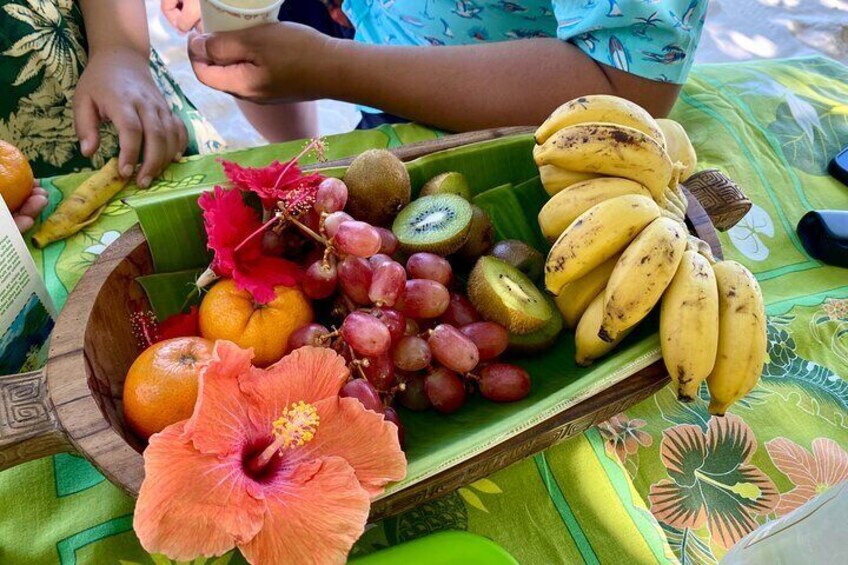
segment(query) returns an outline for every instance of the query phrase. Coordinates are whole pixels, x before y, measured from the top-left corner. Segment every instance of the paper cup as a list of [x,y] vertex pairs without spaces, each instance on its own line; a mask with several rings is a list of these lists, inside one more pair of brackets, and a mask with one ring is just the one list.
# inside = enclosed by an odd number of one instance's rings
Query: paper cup
[[208,33],[239,30],[249,28],[268,23],[276,22],[280,7],[284,0],[200,0],[201,14],[204,32]]

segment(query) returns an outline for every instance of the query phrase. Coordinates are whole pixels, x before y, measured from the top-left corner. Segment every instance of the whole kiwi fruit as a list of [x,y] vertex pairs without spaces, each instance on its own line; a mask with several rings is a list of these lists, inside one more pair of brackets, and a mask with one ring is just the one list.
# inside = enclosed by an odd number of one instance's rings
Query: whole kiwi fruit
[[402,161],[390,152],[382,149],[373,149],[364,152],[355,158],[346,172],[343,179],[348,189],[348,198],[346,211],[356,219],[377,226],[385,226],[390,224],[400,210],[410,203],[411,195],[411,186],[409,174]]
[[464,245],[457,252],[457,257],[474,261],[479,257],[485,254],[491,249],[494,242],[495,235],[494,228],[488,216],[484,210],[475,205],[471,205],[472,213],[471,225]]

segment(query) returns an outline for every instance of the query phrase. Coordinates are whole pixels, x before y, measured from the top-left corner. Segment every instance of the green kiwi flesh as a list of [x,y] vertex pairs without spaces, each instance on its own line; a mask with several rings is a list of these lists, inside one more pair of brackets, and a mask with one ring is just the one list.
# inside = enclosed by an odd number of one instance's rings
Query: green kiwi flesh
[[491,255],[495,256],[511,265],[515,267],[526,275],[533,281],[539,280],[542,274],[545,261],[545,257],[536,249],[524,242],[519,240],[504,240],[497,243],[491,250]]
[[398,212],[411,201],[411,186],[409,174],[403,163],[391,152],[381,149],[373,149],[364,152],[355,158],[345,173],[343,180],[347,186],[349,195],[345,210],[356,219],[378,226],[384,226],[390,224]]
[[511,333],[522,335],[530,334],[544,327],[554,314],[549,302],[529,278],[516,268],[493,256],[483,256],[478,260],[469,277],[468,284],[468,297],[483,318],[500,323]]
[[462,197],[467,200],[471,200],[471,191],[470,186],[466,178],[462,173],[454,172],[446,172],[435,176],[424,185],[421,190],[419,196],[425,196],[437,194],[451,193]]
[[563,319],[551,297],[546,296],[552,311],[552,315],[549,321],[541,328],[533,332],[526,334],[509,333],[509,351],[518,354],[530,354],[540,352],[548,349],[554,345],[563,329]]
[[472,209],[470,204],[463,198],[454,194],[438,194],[420,198],[412,202],[398,214],[392,226],[392,230],[404,251],[408,253],[423,251],[444,255],[452,254],[463,246],[468,236],[472,218]]
[[472,205],[472,218],[468,236],[466,242],[457,253],[457,257],[474,261],[481,256],[485,254],[491,249],[494,242],[495,235],[494,228],[486,212],[476,205]]

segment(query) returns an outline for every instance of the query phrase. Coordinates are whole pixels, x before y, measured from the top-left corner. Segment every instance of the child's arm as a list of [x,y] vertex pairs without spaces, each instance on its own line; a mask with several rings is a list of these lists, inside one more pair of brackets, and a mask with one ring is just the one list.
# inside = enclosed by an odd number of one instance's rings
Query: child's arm
[[143,147],[143,162],[137,176],[140,185],[145,186],[185,149],[187,141],[185,126],[172,112],[164,97],[154,82],[148,65],[150,48],[145,7],[142,0],[80,0],[89,46],[89,61],[79,81],[74,98],[74,114],[76,130],[84,155],[92,155],[99,145],[99,127],[102,122],[111,121],[117,128],[120,145],[119,161],[121,174],[131,176]]
[[387,112],[446,129],[457,131],[499,126],[539,124],[560,103],[589,93],[608,93],[630,98],[657,115],[666,115],[680,90],[678,85],[652,81],[600,65],[571,44],[555,39],[534,39],[463,46],[433,47],[370,46],[350,41],[332,39],[302,25],[281,23],[239,32],[211,34],[190,38],[189,53],[197,78],[210,86],[253,101],[292,101],[330,97],[376,107]]

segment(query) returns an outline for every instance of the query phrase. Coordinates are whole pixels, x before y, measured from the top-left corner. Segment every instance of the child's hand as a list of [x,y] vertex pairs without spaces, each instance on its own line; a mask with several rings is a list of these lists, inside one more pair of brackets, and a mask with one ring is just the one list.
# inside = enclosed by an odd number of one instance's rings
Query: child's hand
[[200,13],[199,0],[161,0],[161,9],[167,20],[177,29],[181,32],[186,33],[199,27],[201,17]]
[[292,102],[310,100],[318,97],[317,83],[328,78],[324,70],[331,59],[329,37],[307,26],[286,22],[264,25],[240,31],[193,35],[189,39],[188,50],[194,72],[201,82],[212,88],[227,92],[239,98],[255,102]]
[[33,190],[30,196],[13,216],[16,225],[19,231],[23,233],[29,230],[34,225],[35,219],[38,215],[46,206],[48,202],[47,191],[40,186],[37,179],[33,186]]
[[120,146],[119,163],[121,175],[131,177],[139,158],[143,142],[143,162],[137,174],[139,186],[146,187],[169,163],[182,155],[187,143],[187,134],[184,124],[174,115],[153,79],[145,57],[130,49],[113,48],[92,55],[79,81],[73,101],[75,127],[83,155],[92,156],[99,146],[99,125],[104,122],[112,122],[117,128]]

